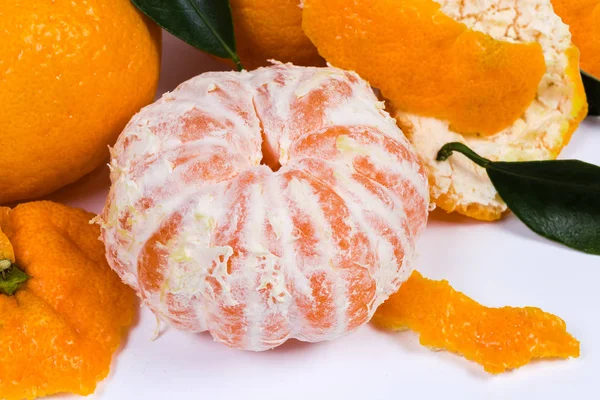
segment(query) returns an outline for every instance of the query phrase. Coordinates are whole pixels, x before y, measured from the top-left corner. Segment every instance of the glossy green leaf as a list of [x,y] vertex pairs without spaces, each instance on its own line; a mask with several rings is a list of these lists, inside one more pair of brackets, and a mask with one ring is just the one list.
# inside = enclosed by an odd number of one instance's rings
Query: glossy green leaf
[[582,78],[588,100],[589,108],[589,115],[596,116],[600,116],[600,80],[582,71]]
[[549,239],[556,241],[583,252],[600,255],[600,167],[577,160],[562,160],[519,162],[494,162],[481,157],[461,143],[448,143],[439,151],[437,161],[444,161],[455,151],[462,153],[481,167],[485,168],[489,177],[499,194],[513,213],[533,231]]
[[228,0],[132,0],[133,4],[145,14],[167,31],[193,46],[216,56],[233,60],[240,71],[242,67],[236,49],[231,10]]

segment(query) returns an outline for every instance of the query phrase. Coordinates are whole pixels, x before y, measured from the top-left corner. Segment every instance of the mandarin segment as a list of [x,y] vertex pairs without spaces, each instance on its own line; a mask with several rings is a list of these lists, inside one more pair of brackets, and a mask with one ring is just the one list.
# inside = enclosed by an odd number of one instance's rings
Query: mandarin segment
[[135,308],[135,296],[132,290],[122,283],[106,263],[102,243],[98,241],[99,231],[97,226],[88,224],[93,214],[50,202],[37,202],[18,205],[9,215],[9,238],[15,249],[16,262],[31,278],[12,296],[0,295],[0,399],[15,399],[30,398],[64,392],[88,395],[94,391],[97,383],[108,375],[113,353],[117,350],[125,329],[131,324]]
[[594,76],[600,79],[600,0],[552,0],[556,12],[570,27],[574,44],[578,47],[581,52],[581,69]]
[[539,83],[546,70],[545,60],[540,45],[536,43],[514,43],[496,40],[486,34],[469,29],[440,11],[440,5],[433,1],[409,0],[394,2],[379,0],[366,3],[346,0],[306,0],[304,4],[303,25],[305,32],[326,59],[335,66],[356,71],[376,87],[402,111],[448,120],[454,129],[461,132],[491,135],[511,125],[533,101]]
[[453,289],[446,280],[436,281],[425,278],[415,270],[409,279],[401,286],[400,290],[389,298],[376,312],[372,320],[374,324],[386,329],[395,330],[410,329],[420,335],[420,344],[435,349],[444,349],[461,355],[482,365],[487,372],[500,373],[525,365],[534,359],[579,357],[580,351],[579,342],[567,332],[565,322],[558,317],[533,307],[516,308],[512,307],[492,308],[481,305],[460,292]]

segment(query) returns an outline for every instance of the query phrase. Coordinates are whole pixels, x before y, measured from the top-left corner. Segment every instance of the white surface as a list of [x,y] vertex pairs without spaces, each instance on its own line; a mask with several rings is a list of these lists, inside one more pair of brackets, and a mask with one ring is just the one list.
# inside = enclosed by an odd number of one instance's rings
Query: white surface
[[[511,215],[495,224],[482,223],[434,212],[421,243],[417,267],[424,275],[437,279],[447,278],[455,288],[489,306],[536,306],[560,316],[567,322],[568,330],[581,341],[581,358],[567,361],[537,362],[515,371],[497,376],[487,375],[478,365],[446,352],[434,352],[419,346],[417,337],[412,332],[386,333],[367,325],[351,335],[336,341],[311,345],[292,341],[273,351],[258,353],[241,352],[213,342],[209,334],[194,335],[163,328],[163,333],[155,342],[151,341],[157,322],[149,310],[143,309],[122,350],[115,359],[110,376],[100,384],[93,399],[163,399],[167,398],[230,399],[363,399],[413,398],[480,399],[561,398],[600,399],[600,389],[596,383],[600,374],[600,258],[579,253],[537,237]],[[170,36],[165,35],[163,69],[159,93],[173,88],[179,83],[203,71],[225,67]],[[50,197],[97,213],[102,207],[108,186],[107,170],[103,168],[77,183]],[[562,156],[600,164],[600,119],[585,121]],[[65,400],[77,397],[59,396]]]

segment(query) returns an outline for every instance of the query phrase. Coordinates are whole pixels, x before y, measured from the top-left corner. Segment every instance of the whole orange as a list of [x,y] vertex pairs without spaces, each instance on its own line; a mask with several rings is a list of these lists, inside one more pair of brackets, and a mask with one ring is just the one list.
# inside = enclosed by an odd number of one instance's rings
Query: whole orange
[[160,29],[140,14],[128,0],[0,0],[0,204],[42,196],[75,181],[100,165],[108,156],[108,145],[112,144],[133,114],[154,99],[158,79],[160,63]]
[[230,0],[231,7],[238,52],[244,67],[249,70],[268,65],[271,59],[283,62],[291,62],[296,65],[311,66],[325,65],[325,61],[319,54],[316,48],[302,30],[302,11],[299,0]]

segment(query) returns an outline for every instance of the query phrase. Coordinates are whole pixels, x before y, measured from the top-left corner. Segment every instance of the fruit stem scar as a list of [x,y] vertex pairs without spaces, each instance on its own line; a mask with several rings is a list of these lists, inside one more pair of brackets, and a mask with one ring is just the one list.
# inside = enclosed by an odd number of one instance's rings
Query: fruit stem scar
[[3,259],[5,260],[0,260],[0,294],[11,296],[20,288],[22,284],[26,282],[29,278],[31,277],[24,272],[9,260]]
[[6,270],[7,270],[12,266],[12,262],[10,260],[6,259],[2,259],[1,261],[0,259],[0,271],[3,272]]
[[489,160],[480,156],[465,145],[459,142],[452,142],[444,145],[439,151],[436,158],[436,162],[445,161],[456,151],[464,155],[481,167],[485,168],[489,167],[492,162]]

